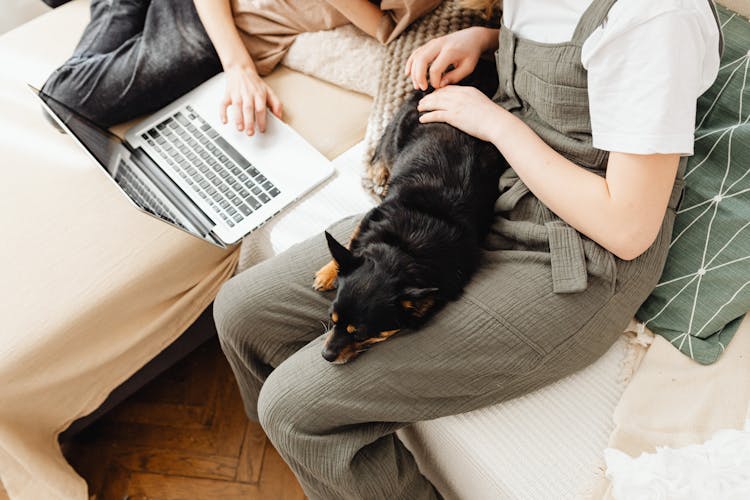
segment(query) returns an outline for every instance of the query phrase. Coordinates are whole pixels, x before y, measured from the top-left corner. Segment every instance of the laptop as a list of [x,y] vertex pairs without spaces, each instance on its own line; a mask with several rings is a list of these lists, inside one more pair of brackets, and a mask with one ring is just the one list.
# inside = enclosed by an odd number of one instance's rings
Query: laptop
[[32,87],[48,112],[102,167],[105,172],[136,207],[180,229],[223,248],[234,244],[333,174],[332,164],[296,132],[269,112],[266,131],[250,137],[236,129],[231,119],[227,125],[220,122],[217,106],[224,91],[225,78],[222,72],[127,131],[122,139],[95,124],[58,101]]

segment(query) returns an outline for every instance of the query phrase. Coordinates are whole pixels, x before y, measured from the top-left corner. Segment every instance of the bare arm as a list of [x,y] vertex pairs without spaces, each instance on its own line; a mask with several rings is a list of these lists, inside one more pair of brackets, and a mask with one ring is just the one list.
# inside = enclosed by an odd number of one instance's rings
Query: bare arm
[[229,0],[193,0],[201,21],[219,56],[223,68],[237,65],[251,68],[255,71],[255,66],[244,45],[236,28]]
[[[485,27],[471,27],[431,40],[415,50],[408,59],[405,65],[405,74],[411,77],[414,89],[428,90],[428,81],[435,89],[459,82],[473,71],[482,53],[496,50],[498,46],[499,30]],[[452,64],[453,70],[446,72]]]
[[375,37],[383,15],[383,12],[375,5],[367,0],[327,0],[328,3],[337,10],[353,24],[370,36]]
[[581,168],[565,158],[549,146],[521,120],[512,114],[502,109],[501,119],[494,131],[492,142],[502,153],[525,184],[546,206],[569,224],[622,259],[631,260],[646,251],[655,240],[663,221],[679,161],[678,154],[659,154],[645,155],[610,152],[605,178]]
[[631,260],[647,250],[655,240],[663,220],[679,162],[679,154],[638,155],[614,152],[610,154],[606,177],[587,171],[565,158],[549,146],[519,118],[493,102],[478,90],[471,87],[449,86],[426,96],[419,104],[420,111],[430,111],[419,119],[424,122],[446,122],[472,135],[495,145],[528,188],[551,210],[573,227],[622,259]]
[[227,78],[227,86],[224,99],[220,102],[219,111],[223,123],[228,123],[227,108],[232,105],[235,109],[235,124],[238,130],[243,130],[249,135],[254,135],[256,122],[260,131],[264,133],[266,126],[266,107],[270,107],[273,113],[280,117],[282,110],[281,103],[271,88],[261,79],[236,27],[229,0],[194,0],[197,12],[218,54]]

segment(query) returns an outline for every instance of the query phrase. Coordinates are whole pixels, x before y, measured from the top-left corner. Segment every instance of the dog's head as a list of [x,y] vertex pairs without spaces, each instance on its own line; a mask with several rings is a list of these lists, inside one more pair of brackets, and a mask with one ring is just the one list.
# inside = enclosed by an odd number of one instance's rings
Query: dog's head
[[355,255],[326,232],[326,236],[331,254],[338,266],[337,294],[330,308],[331,327],[327,334],[322,354],[327,361],[337,364],[342,364],[350,361],[375,344],[384,341],[402,329],[414,325],[424,318],[436,303],[438,289],[405,286],[394,267],[393,259],[379,259]]

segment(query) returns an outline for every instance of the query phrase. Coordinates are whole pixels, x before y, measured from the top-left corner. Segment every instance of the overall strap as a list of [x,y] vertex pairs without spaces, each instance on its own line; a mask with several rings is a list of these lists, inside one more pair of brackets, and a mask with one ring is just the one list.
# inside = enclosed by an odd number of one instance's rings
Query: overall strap
[[[582,45],[588,37],[605,21],[610,9],[614,4],[616,0],[593,0],[589,7],[584,12],[575,30],[571,41]],[[719,29],[719,55],[723,55],[724,44],[724,40],[717,9],[714,0],[707,0]]]
[[714,0],[708,0],[711,9],[715,20],[717,24],[719,32],[719,54],[720,58],[723,54],[724,48],[724,40],[721,23],[719,18],[717,9]]
[[589,7],[585,10],[580,19],[572,37],[571,41],[580,45],[604,22],[611,8],[616,0],[593,0]]

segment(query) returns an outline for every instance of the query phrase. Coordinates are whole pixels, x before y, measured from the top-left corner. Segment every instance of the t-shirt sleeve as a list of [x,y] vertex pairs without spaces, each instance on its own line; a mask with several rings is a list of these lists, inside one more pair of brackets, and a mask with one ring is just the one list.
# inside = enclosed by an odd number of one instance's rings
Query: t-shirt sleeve
[[380,7],[383,12],[375,37],[380,43],[389,43],[405,30],[412,22],[429,12],[433,10],[439,5],[441,0],[381,0]]
[[707,2],[703,1],[708,11],[681,6],[679,2],[661,2],[630,0],[616,3],[605,25],[597,29],[584,43],[581,60],[588,73],[588,88],[593,141],[593,147],[604,150],[638,154],[671,153],[691,156],[693,149],[697,98],[707,89],[716,77],[719,64],[719,32]]

